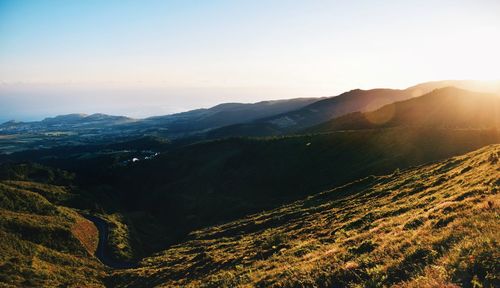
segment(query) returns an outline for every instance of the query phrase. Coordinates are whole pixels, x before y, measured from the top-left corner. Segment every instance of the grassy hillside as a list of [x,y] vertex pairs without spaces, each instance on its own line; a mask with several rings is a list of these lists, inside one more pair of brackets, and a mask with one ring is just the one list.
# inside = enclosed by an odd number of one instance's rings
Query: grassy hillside
[[387,105],[375,111],[362,113],[358,112],[334,119],[309,129],[310,132],[320,132],[340,130],[361,129],[369,129],[386,127],[405,126],[410,126],[448,128],[476,128],[480,129],[500,127],[500,95],[479,93],[450,87],[436,90],[423,96]]
[[252,215],[236,221],[191,233],[188,240],[142,261],[142,268],[114,273],[113,281],[119,287],[155,286],[170,287],[381,287],[394,285],[400,287],[500,287],[500,223],[498,219],[500,211],[499,191],[500,187],[500,145],[493,145],[458,157],[381,177],[369,177],[272,210]]
[[[371,175],[384,175],[400,169],[465,153],[489,144],[500,143],[499,133],[494,130],[456,129],[391,128],[376,130],[367,130],[259,139],[234,138],[187,145],[158,143],[161,154],[153,159],[122,165],[123,161],[139,155],[129,143],[91,147],[65,147],[36,151],[28,151],[9,155],[9,161],[34,161],[68,170],[74,173],[28,164],[4,165],[7,169],[0,169],[0,179],[8,179],[46,181],[51,184],[80,186],[63,202],[52,203],[96,212],[109,222],[110,234],[109,249],[116,260],[133,261],[165,248],[181,240],[192,230],[239,218],[249,214],[268,209]],[[140,140],[140,150],[157,142]]]
[[[74,190],[53,184],[71,182],[72,174],[35,165],[15,165],[4,171],[3,177],[19,180],[0,180],[0,287],[103,287],[171,286],[205,287],[288,287],[307,286],[330,287],[376,287],[396,285],[403,287],[452,287],[456,284],[467,287],[498,287],[498,231],[500,158],[500,146],[490,146],[463,156],[401,172],[391,167],[403,168],[471,150],[495,139],[498,135],[478,130],[403,129],[401,128],[267,139],[231,139],[188,146],[156,160],[133,166],[123,177],[138,176],[142,184],[169,183],[176,169],[200,169],[178,171],[185,174],[180,183],[192,182],[185,193],[173,194],[168,186],[158,186],[157,190],[126,190],[143,194],[116,194],[118,190],[107,191],[134,203],[117,207],[113,214],[106,210],[102,218],[109,222],[109,251],[116,259],[130,260],[169,245],[178,232],[183,232],[271,207],[277,207],[216,226],[193,231],[185,238],[177,238],[177,244],[158,254],[145,258],[137,269],[111,272],[90,255],[96,250],[97,229],[67,205],[75,202]],[[368,175],[388,170],[391,176],[370,176],[335,189],[311,196],[322,185],[333,185],[356,175]],[[221,190],[232,182],[220,180],[232,171],[244,191]],[[151,171],[157,165],[163,168],[163,182],[154,183]],[[204,185],[222,181],[216,190],[202,190]],[[172,166],[176,155],[180,162],[191,159],[185,166]],[[328,155],[339,162],[328,165]],[[278,206],[298,197],[303,200]],[[31,182],[46,177],[48,183]],[[277,182],[256,181],[266,177]],[[274,182],[275,191],[266,187]],[[285,174],[282,179],[272,172]],[[292,185],[302,185],[296,191]],[[157,211],[165,211],[174,214],[162,214]],[[198,195],[191,192],[199,188]]]
[[94,225],[70,209],[53,204],[52,202],[64,201],[69,198],[67,189],[61,186],[21,181],[0,181],[0,287],[103,287],[102,279],[105,275],[103,266],[91,256],[97,247],[97,231]]
[[110,185],[114,187],[130,211],[147,211],[172,231],[168,235],[175,238],[177,233],[183,233],[191,229],[237,218],[253,212],[269,209],[284,203],[371,175],[385,175],[395,170],[438,160],[468,152],[486,145],[500,142],[500,137],[496,131],[437,129],[395,129],[341,132],[319,135],[310,135],[264,139],[231,139],[202,143],[167,152],[154,160],[115,170]]

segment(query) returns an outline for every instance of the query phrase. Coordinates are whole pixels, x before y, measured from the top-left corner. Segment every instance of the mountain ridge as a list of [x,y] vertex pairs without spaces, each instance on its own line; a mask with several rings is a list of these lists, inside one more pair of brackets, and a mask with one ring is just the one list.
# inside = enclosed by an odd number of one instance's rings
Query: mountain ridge
[[366,129],[401,126],[422,126],[460,128],[496,128],[500,127],[500,96],[495,94],[473,92],[453,87],[436,89],[429,93],[422,96],[386,105],[376,110],[368,112],[356,112],[336,118],[306,130],[308,132],[321,132],[341,130]]
[[500,82],[488,81],[484,82],[469,80],[446,80],[442,81],[425,82],[403,89],[375,88],[367,90],[359,89],[354,89],[335,96],[325,98],[297,110],[261,119],[248,123],[231,125],[210,131],[207,134],[210,139],[223,137],[240,136],[273,136],[299,132],[307,128],[344,115],[355,112],[364,112],[377,109],[387,104],[405,100],[424,95],[438,88],[442,88],[452,85],[460,88],[471,89],[475,89],[485,92],[500,92]]

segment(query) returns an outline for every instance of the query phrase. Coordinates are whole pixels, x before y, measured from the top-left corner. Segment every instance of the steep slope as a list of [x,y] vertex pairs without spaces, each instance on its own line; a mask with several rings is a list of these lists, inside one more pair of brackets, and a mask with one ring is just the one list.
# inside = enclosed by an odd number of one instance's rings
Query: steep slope
[[500,224],[498,217],[500,210],[500,145],[494,145],[444,161],[399,172],[390,176],[366,178],[276,209],[249,216],[243,219],[191,233],[190,239],[142,261],[143,268],[114,273],[114,284],[119,287],[157,286],[166,287],[385,287],[471,287],[500,287],[500,246]]
[[69,195],[65,187],[22,181],[0,181],[0,282],[2,287],[104,287],[102,280],[105,275],[103,266],[92,256],[97,246],[97,231],[95,226],[71,209],[54,204],[64,199]]
[[448,128],[474,128],[479,129],[496,128],[500,127],[500,95],[490,94],[486,94],[449,87],[436,90],[423,96],[400,102],[392,103],[372,112],[359,113],[354,113],[341,117],[332,120],[312,128],[306,131],[313,132],[321,132],[339,130],[362,129],[366,129],[386,127],[405,126]]

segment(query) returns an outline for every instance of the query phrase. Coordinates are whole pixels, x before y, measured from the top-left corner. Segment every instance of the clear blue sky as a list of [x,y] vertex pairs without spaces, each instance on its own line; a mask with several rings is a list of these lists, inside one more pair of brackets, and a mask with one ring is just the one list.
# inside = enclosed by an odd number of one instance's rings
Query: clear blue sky
[[454,79],[499,79],[500,56],[500,1],[493,0],[391,1],[301,1],[287,0],[237,1],[126,1],[0,0],[0,120],[15,118],[28,119],[63,113],[80,112],[99,112],[139,116],[168,113],[230,101],[252,102],[267,99],[334,95],[352,88],[403,87],[429,80]]

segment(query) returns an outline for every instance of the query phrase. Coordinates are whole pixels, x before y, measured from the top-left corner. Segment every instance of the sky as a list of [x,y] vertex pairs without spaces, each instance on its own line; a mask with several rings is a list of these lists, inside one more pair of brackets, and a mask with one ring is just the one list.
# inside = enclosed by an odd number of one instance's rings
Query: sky
[[166,114],[228,102],[254,102],[273,99],[331,96],[356,88],[366,89],[380,87],[403,88],[426,81],[450,79],[472,79],[487,80],[500,79],[500,0],[433,0],[405,1],[379,0],[360,1],[310,0],[261,0],[247,1],[237,0],[121,1],[105,0],[0,0],[0,120],[34,120],[58,114],[77,113],[104,113],[141,117]]

